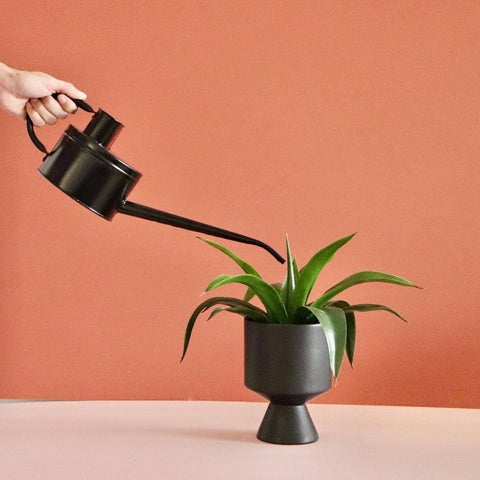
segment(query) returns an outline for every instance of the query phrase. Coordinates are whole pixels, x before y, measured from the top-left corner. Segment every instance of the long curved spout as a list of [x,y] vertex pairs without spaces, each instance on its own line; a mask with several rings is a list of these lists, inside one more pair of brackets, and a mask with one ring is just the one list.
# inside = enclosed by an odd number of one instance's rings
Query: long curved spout
[[183,217],[124,200],[117,210],[120,213],[141,218],[148,220],[157,222],[188,230],[194,231],[243,243],[259,246],[267,251],[281,263],[285,263],[285,259],[270,246],[256,239],[213,226]]

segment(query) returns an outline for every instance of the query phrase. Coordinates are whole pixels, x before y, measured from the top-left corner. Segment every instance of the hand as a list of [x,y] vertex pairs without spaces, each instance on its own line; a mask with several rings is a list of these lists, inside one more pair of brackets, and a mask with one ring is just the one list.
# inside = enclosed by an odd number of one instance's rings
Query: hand
[[[85,99],[86,95],[70,83],[55,78],[43,72],[33,72],[16,70],[0,62],[0,106],[8,112],[22,119],[28,114],[35,126],[41,127],[47,124],[52,125],[56,123],[58,119],[66,118],[70,114],[75,113],[77,109],[76,105],[69,97],[76,99]],[[50,95],[54,93],[60,93],[56,100]]]

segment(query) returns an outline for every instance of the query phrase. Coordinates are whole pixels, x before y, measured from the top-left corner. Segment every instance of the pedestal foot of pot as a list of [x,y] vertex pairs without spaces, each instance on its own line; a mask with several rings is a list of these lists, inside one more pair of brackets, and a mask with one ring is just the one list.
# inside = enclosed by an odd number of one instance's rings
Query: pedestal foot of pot
[[257,438],[265,442],[277,444],[305,444],[314,442],[318,440],[318,434],[305,404],[301,405],[289,406],[281,405],[270,403],[257,434]]

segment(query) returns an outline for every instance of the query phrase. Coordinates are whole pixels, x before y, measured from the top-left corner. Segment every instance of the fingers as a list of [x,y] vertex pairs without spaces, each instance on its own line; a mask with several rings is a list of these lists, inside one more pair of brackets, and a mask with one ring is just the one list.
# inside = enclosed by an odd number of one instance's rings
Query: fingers
[[[27,111],[32,119],[32,121],[36,126],[43,126],[46,124],[50,125],[54,125],[57,121],[57,117],[47,109],[43,102],[43,99],[32,99],[27,103]],[[31,111],[33,115],[33,119],[30,113]],[[35,121],[37,121],[38,125],[35,124]],[[55,102],[55,101],[52,97],[52,101]],[[30,110],[28,107],[30,105]]]
[[32,121],[33,125],[38,127],[42,127],[46,125],[46,123],[37,111],[35,110],[30,101],[26,103],[26,110],[28,115]]
[[52,96],[48,96],[41,99],[43,105],[49,113],[55,117],[55,119],[63,119],[67,117],[69,113],[73,113],[76,109],[70,112],[64,109],[62,105],[56,100]]
[[63,94],[59,94],[61,95],[58,95],[57,100],[64,112],[71,114],[75,113],[77,109],[77,107],[75,103],[67,96]]
[[56,80],[54,88],[57,93],[62,93],[66,95],[71,98],[84,100],[87,96],[85,93],[79,90],[71,83],[60,80]]
[[77,108],[76,104],[70,98],[63,94],[59,94],[56,101],[51,95],[40,99],[32,99],[27,102],[26,107],[27,112],[35,126],[41,127],[47,125],[51,125],[56,124],[57,120],[66,118],[68,114],[72,114],[76,112]]
[[48,94],[40,98],[34,98],[29,100],[26,104],[26,111],[35,126],[41,127],[42,126],[55,124],[57,120],[66,118],[70,114],[76,113],[77,107],[72,99],[84,99],[88,96],[83,92],[79,90],[72,84],[55,78],[49,75],[36,72],[40,75],[45,87],[51,92],[55,92],[59,94],[57,100]]

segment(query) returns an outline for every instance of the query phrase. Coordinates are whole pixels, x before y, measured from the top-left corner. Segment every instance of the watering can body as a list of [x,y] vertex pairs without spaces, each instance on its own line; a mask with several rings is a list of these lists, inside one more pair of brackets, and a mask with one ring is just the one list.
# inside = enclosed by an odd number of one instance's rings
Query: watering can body
[[[139,172],[132,168],[110,152],[109,148],[123,126],[104,111],[98,110],[83,133],[71,125],[67,129],[51,152],[47,154],[39,170],[42,175],[65,193],[95,213],[108,220],[112,219],[141,176]],[[108,128],[102,129],[97,126],[108,123]]]

